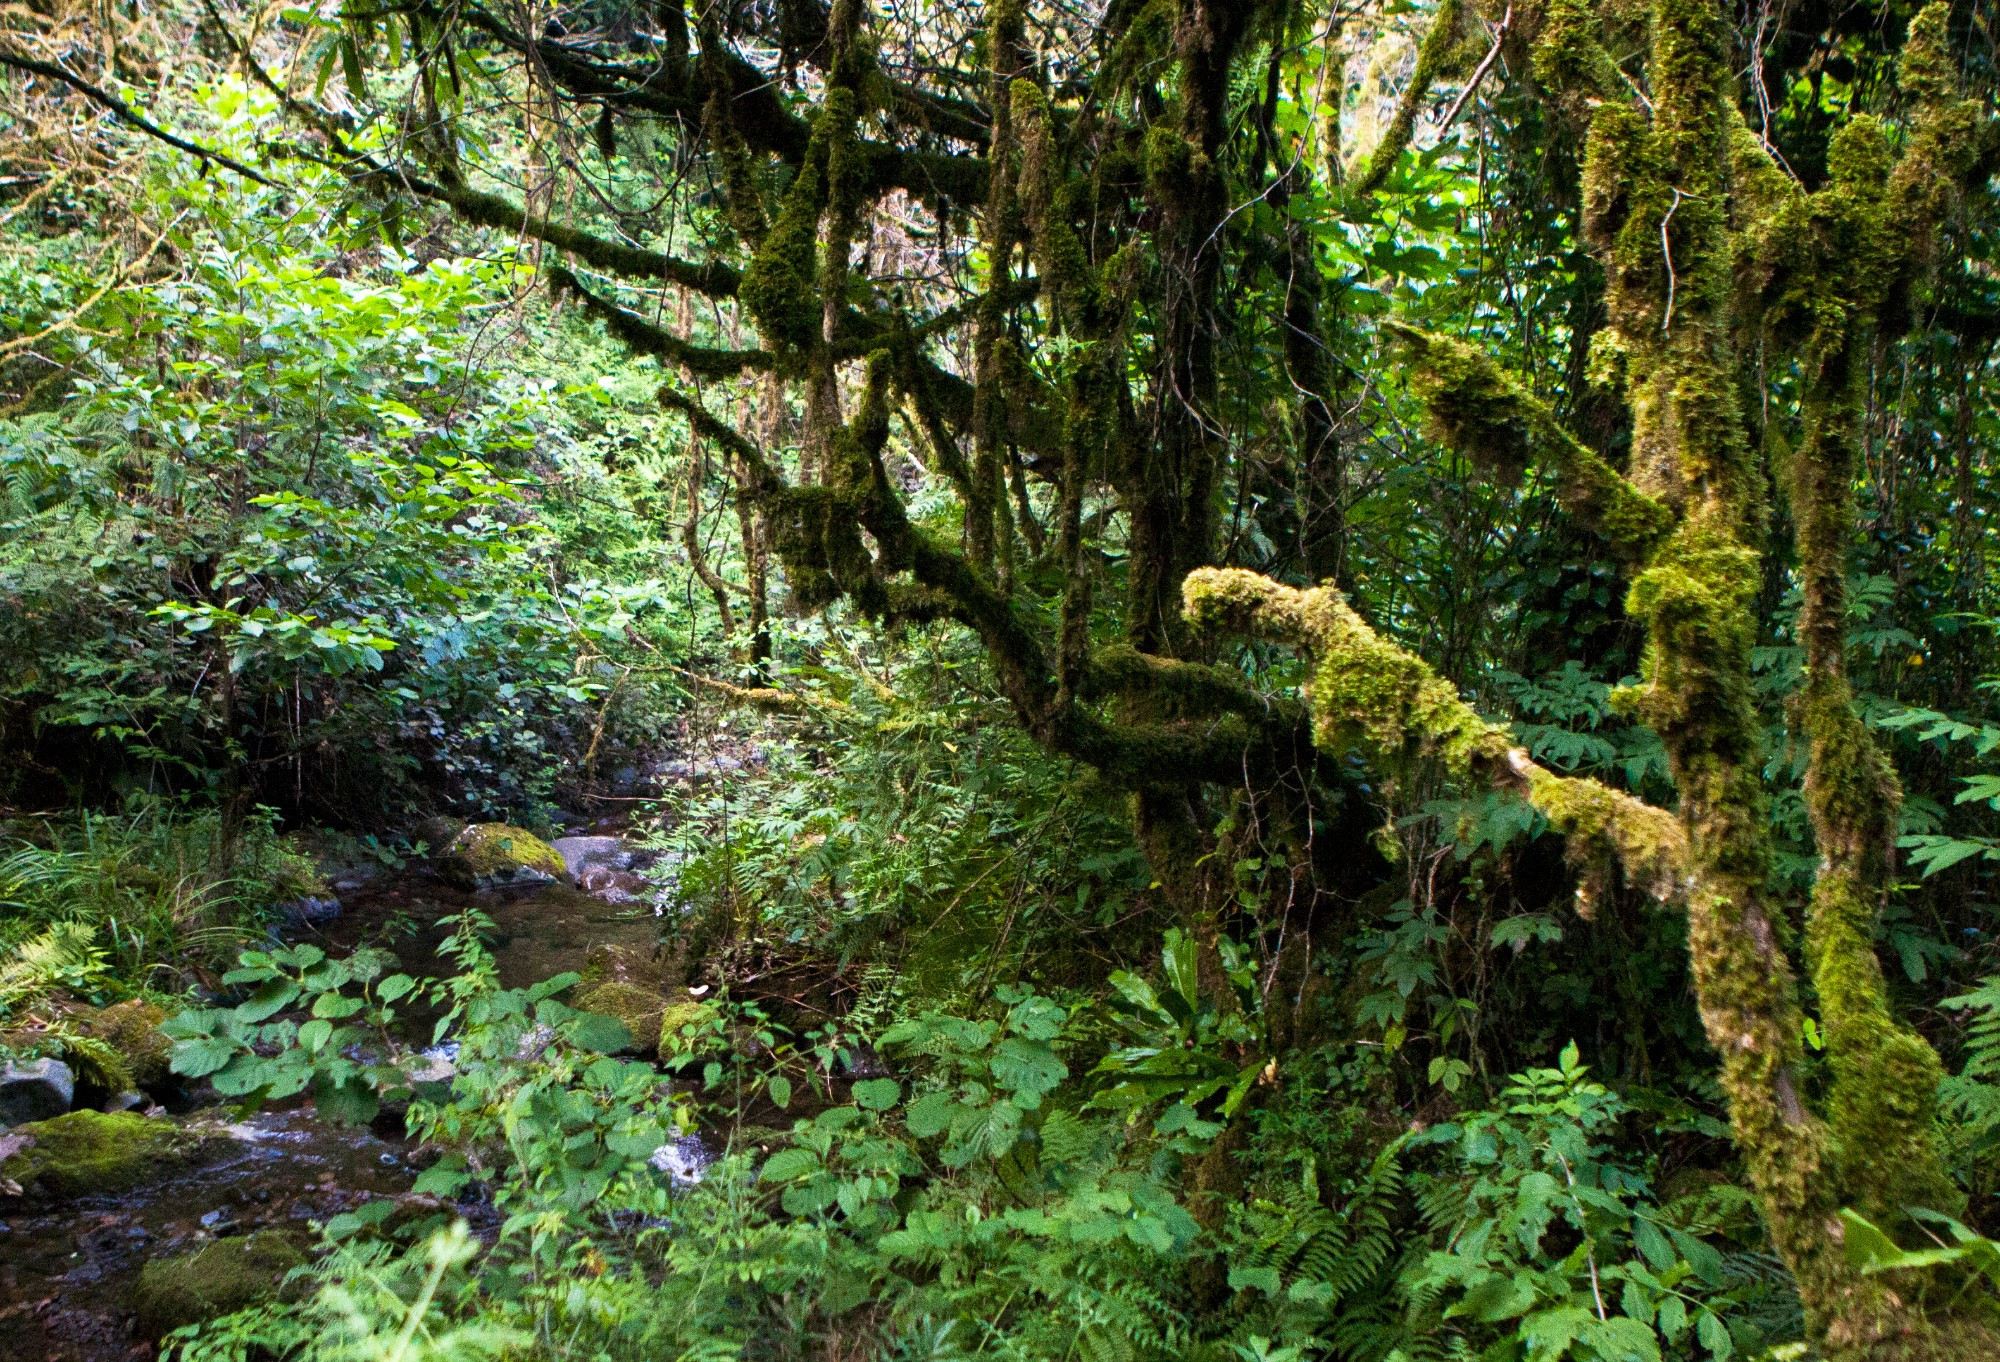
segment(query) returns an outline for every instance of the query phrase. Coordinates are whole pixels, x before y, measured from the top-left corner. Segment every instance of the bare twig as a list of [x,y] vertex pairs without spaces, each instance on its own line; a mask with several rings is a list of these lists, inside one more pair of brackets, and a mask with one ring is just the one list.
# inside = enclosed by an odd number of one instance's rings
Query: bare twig
[[1489,50],[1475,69],[1464,88],[1444,116],[1438,128],[1438,139],[1442,141],[1444,134],[1448,132],[1499,56],[1504,41],[1511,27],[1514,11],[1510,2],[1494,32],[1493,41]]
[[218,165],[267,188],[282,189],[281,185],[224,153],[181,138],[152,122],[106,91],[59,65],[46,63],[0,46],[0,64],[64,84],[98,104],[119,120],[166,144],[209,163]]

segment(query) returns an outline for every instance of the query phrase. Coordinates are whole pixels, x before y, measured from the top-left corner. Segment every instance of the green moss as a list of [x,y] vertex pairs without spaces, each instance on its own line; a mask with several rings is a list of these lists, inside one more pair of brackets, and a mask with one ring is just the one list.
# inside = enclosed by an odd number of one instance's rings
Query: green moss
[[1621,87],[1617,71],[1600,38],[1601,26],[1594,7],[1586,0],[1550,0],[1543,14],[1541,27],[1532,50],[1533,69],[1537,80],[1573,111],[1584,107],[1588,100],[1605,98]]
[[168,1082],[172,1042],[157,1029],[169,1016],[164,1008],[136,999],[112,1005],[100,1013],[89,1024],[89,1034],[105,1043],[117,1054],[129,1087],[156,1088]]
[[0,1178],[13,1179],[28,1195],[56,1198],[119,1192],[162,1177],[197,1156],[204,1140],[167,1120],[147,1118],[128,1113],[104,1113],[82,1109],[45,1121],[18,1126],[9,1134],[29,1137],[34,1142],[0,1163]]
[[305,1254],[279,1234],[266,1232],[222,1239],[189,1254],[149,1261],[142,1269],[134,1297],[140,1332],[154,1340],[173,1330],[237,1311],[280,1294],[287,1274],[306,1263]]
[[1358,744],[1391,771],[1414,752],[1439,758],[1454,774],[1484,778],[1517,790],[1569,840],[1573,856],[1587,868],[1580,896],[1585,910],[1606,881],[1603,868],[1615,862],[1632,882],[1664,900],[1678,896],[1686,865],[1686,839],[1674,816],[1594,781],[1557,775],[1534,763],[1506,729],[1483,718],[1421,659],[1374,633],[1337,592],[1325,587],[1300,591],[1240,569],[1201,569],[1189,575],[1184,586],[1185,611],[1196,627],[1269,637],[1309,652],[1312,664],[1307,690],[1316,746],[1336,754]]
[[665,972],[665,966],[657,953],[615,944],[603,944],[591,948],[586,955],[582,976],[582,985],[591,986],[607,982],[626,983],[659,991]]
[[1459,30],[1464,11],[1463,0],[1440,0],[1428,32],[1419,47],[1415,68],[1399,100],[1390,125],[1355,182],[1355,192],[1368,195],[1378,190],[1410,143],[1417,117],[1435,81],[1443,75],[1459,44]]
[[465,828],[451,843],[440,860],[445,877],[466,888],[483,888],[525,877],[523,871],[535,872],[561,881],[567,879],[567,864],[558,852],[526,830],[507,824],[473,824]]
[[1950,5],[1942,0],[1932,0],[1911,21],[1898,61],[1898,81],[1902,90],[1920,101],[1933,103],[1957,98],[1960,89],[1957,63],[1951,56],[1949,35]]
[[[1052,131],[1046,95],[1030,81],[1016,79],[1011,86],[1012,115],[1022,141],[1021,195],[1038,268],[1053,285],[1059,305],[1079,319],[1091,317],[1097,304],[1095,282],[1084,247],[1074,232],[1068,194],[1058,183]],[[1185,153],[1189,149],[1186,140],[1166,129],[1160,130]]]
[[681,1034],[684,1029],[702,1027],[717,1015],[716,1009],[710,1004],[689,999],[666,1004],[658,1020],[659,1035],[657,1046],[660,1058],[668,1058],[685,1048],[686,1043]]
[[811,348],[822,336],[823,310],[817,294],[819,226],[827,201],[828,117],[834,94],[844,95],[851,111],[852,92],[830,91],[804,158],[784,196],[777,217],[766,233],[741,281],[739,296],[770,343],[800,351]]
[[1413,393],[1424,403],[1432,431],[1501,484],[1516,482],[1534,454],[1538,454],[1566,511],[1610,542],[1613,551],[1628,561],[1644,561],[1671,531],[1675,517],[1667,506],[1641,492],[1607,462],[1568,433],[1549,408],[1482,351],[1462,342],[1391,324],[1411,350],[1415,363],[1411,376]]
[[630,1049],[641,1052],[654,1051],[660,1043],[662,1019],[667,1002],[658,992],[633,984],[609,980],[591,988],[577,997],[574,1004],[578,1009],[614,1018],[625,1025],[632,1038]]

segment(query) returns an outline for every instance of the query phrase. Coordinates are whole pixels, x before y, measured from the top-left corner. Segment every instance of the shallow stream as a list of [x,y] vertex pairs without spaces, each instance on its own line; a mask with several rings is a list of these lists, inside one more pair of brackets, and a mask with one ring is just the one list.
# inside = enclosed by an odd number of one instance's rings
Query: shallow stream
[[[282,1229],[304,1248],[315,1240],[311,1225],[373,1199],[411,1196],[410,1150],[401,1139],[320,1122],[308,1105],[236,1118],[219,1105],[185,1118],[229,1137],[218,1156],[158,1184],[31,1209],[12,1207],[0,1197],[0,1362],[144,1362],[155,1346],[135,1333],[132,1297],[141,1269],[151,1257],[189,1252],[220,1236]],[[611,837],[558,842],[579,882],[520,893],[470,893],[451,887],[421,868],[336,879],[339,915],[289,930],[290,939],[316,941],[335,955],[369,943],[389,948],[407,973],[440,977],[452,968],[437,952],[446,935],[437,922],[476,906],[492,920],[492,948],[503,987],[525,986],[582,966],[593,947],[612,945],[651,950],[659,936],[652,884],[636,870],[633,852]],[[677,1153],[674,1175],[699,1166],[699,1149]]]

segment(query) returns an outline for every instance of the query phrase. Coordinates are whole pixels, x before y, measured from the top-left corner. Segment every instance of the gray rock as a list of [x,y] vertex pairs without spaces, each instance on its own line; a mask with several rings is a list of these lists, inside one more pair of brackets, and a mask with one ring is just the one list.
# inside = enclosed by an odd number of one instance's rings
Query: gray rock
[[586,869],[600,867],[623,871],[631,866],[634,855],[619,838],[611,836],[575,836],[560,838],[549,844],[564,860],[572,877],[580,879]]
[[136,1090],[124,1090],[113,1095],[104,1105],[104,1111],[115,1112],[137,1110],[141,1111],[150,1104],[145,1094]]
[[337,893],[353,893],[368,887],[382,877],[382,866],[370,863],[341,867],[329,873],[330,884]]
[[426,1048],[419,1052],[405,1070],[405,1077],[411,1083],[448,1083],[454,1078],[460,1045],[457,1041]]
[[274,911],[283,927],[295,929],[310,926],[316,926],[335,920],[342,914],[342,904],[338,898],[309,896],[275,905]]
[[74,1100],[75,1078],[70,1067],[58,1060],[43,1059],[29,1062],[11,1062],[0,1067],[0,1128],[28,1122],[45,1120],[68,1113]]

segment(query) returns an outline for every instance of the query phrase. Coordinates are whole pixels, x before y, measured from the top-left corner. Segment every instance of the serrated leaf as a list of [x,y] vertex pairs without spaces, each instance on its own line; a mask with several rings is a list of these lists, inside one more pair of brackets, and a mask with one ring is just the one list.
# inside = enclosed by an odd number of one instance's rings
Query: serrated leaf
[[229,1040],[203,1037],[179,1042],[174,1048],[170,1065],[172,1072],[191,1078],[202,1078],[219,1071],[238,1054],[237,1046]]
[[236,1013],[243,1021],[253,1023],[262,1022],[291,1004],[301,993],[299,984],[289,979],[279,978],[269,980],[254,991],[250,998],[236,1008]]
[[759,1175],[759,1180],[765,1182],[779,1182],[790,1181],[817,1172],[822,1166],[820,1157],[810,1150],[792,1147],[780,1151],[767,1160]]
[[614,1054],[631,1047],[632,1034],[624,1022],[609,1016],[587,1012],[578,1014],[568,1029],[568,1039],[579,1048],[599,1054]]
[[1733,1340],[1720,1318],[1709,1310],[1703,1310],[1697,1318],[1697,1336],[1704,1347],[1708,1349],[1715,1362],[1726,1362],[1733,1352]]
[[873,1111],[886,1111],[896,1104],[901,1094],[900,1084],[895,1079],[881,1078],[861,1081],[854,1084],[851,1091],[855,1103],[865,1109]]
[[1022,1104],[1030,1109],[1035,1109],[1041,1096],[1055,1089],[1068,1075],[1068,1068],[1045,1043],[1010,1036],[995,1047],[991,1062],[992,1077],[1002,1087],[1036,1099]]
[[949,1128],[960,1105],[949,1092],[932,1091],[921,1096],[906,1109],[904,1116],[905,1125],[911,1135],[921,1139],[935,1137]]

